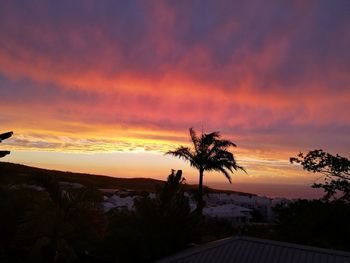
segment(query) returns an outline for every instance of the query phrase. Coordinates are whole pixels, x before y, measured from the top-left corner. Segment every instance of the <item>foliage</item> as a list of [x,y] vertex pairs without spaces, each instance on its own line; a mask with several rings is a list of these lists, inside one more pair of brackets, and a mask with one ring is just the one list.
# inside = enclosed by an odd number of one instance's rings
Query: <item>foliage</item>
[[27,212],[32,206],[32,202],[36,202],[42,198],[42,194],[38,192],[32,190],[26,189],[12,189],[9,187],[4,187],[0,186],[0,214],[1,212],[0,221],[0,262],[21,262],[28,253],[18,244],[17,239],[17,232],[18,228],[22,221],[25,217]]
[[[101,199],[99,193],[95,190],[82,187],[78,189],[61,189],[56,179],[44,174],[38,174],[32,181],[41,186],[43,190],[30,190],[26,188],[3,188],[2,194],[5,198],[1,200],[2,224],[10,228],[1,246],[6,252],[4,258],[9,257],[12,261],[16,254],[22,255],[18,262],[71,262],[86,258],[93,254],[94,245],[104,234],[104,218],[102,212],[99,207]],[[12,204],[17,205],[11,208]]]
[[273,224],[261,223],[255,223],[245,226],[240,233],[241,235],[250,236],[266,239],[275,240],[311,246],[340,250],[350,251],[350,230],[349,226],[350,216],[350,205],[341,201],[329,202],[325,202],[322,200],[299,200],[289,204],[280,204],[273,209],[276,214],[276,220]]
[[303,153],[299,153],[297,157],[290,158],[291,163],[297,163],[302,165],[303,169],[312,172],[316,173],[320,173],[324,175],[324,183],[316,183],[312,186],[315,188],[322,188],[325,192],[324,200],[330,201],[335,200],[339,200],[347,202],[350,202],[350,162],[348,159],[337,154],[335,156],[321,150],[314,150],[304,155]]
[[350,250],[350,230],[349,226],[350,218],[350,205],[343,202],[337,201],[330,203],[319,200],[302,200],[292,203],[288,206],[280,206],[275,209],[278,215],[278,223],[275,229],[274,238],[290,242],[336,249],[343,250]]
[[156,189],[156,197],[153,199],[146,197],[135,200],[135,206],[137,214],[144,223],[145,230],[153,229],[152,233],[148,233],[158,242],[157,249],[162,253],[169,253],[185,247],[188,243],[196,241],[196,226],[200,220],[196,214],[191,213],[191,209],[189,203],[189,199],[185,195],[183,188],[182,170],[177,170],[176,175],[173,169],[165,185]]
[[[8,132],[6,133],[0,134],[0,144],[2,141],[3,140],[7,139],[13,135],[13,132]],[[11,151],[0,151],[0,158],[1,158],[11,153],[9,152]]]
[[204,217],[201,223],[201,242],[205,243],[229,237],[239,233],[237,227],[234,227],[231,221],[226,219],[208,217]]
[[114,209],[105,215],[100,212],[100,205],[102,198],[100,192],[86,187],[76,188],[63,188],[58,182],[58,177],[43,170],[33,170],[29,177],[24,175],[25,181],[16,180],[18,176],[13,176],[13,186],[9,185],[7,180],[0,184],[0,250],[0,262],[150,262],[173,253],[187,247],[192,243],[206,242],[230,236],[236,231],[228,221],[203,217],[197,213],[192,212],[189,203],[189,197],[185,194],[186,184],[181,171],[172,171],[167,181],[156,188],[155,198],[151,198],[147,195],[141,196],[135,201],[135,211],[121,210]]
[[267,221],[265,220],[263,215],[262,215],[261,211],[260,211],[257,209],[252,209],[251,217],[252,216],[251,222],[262,223]]
[[204,171],[217,171],[223,174],[229,181],[231,184],[231,178],[230,173],[233,173],[233,170],[237,170],[239,169],[244,171],[243,167],[238,165],[233,155],[229,150],[230,147],[237,147],[234,143],[228,140],[222,139],[219,132],[214,132],[206,134],[204,133],[200,136],[197,135],[193,128],[189,129],[190,136],[193,146],[192,148],[181,146],[172,151],[166,153],[183,159],[189,162],[191,166],[199,170],[199,191],[197,210],[202,214],[203,204],[203,181]]
[[[151,262],[156,259],[185,248],[189,243],[198,241],[199,231],[199,219],[197,214],[191,213],[188,199],[185,195],[183,188],[184,179],[180,170],[176,172],[173,169],[166,183],[162,186],[157,187],[155,199],[147,196],[137,198],[134,203],[135,207],[135,211],[123,211],[114,210],[109,215],[109,222],[108,235],[102,249],[111,257],[110,260],[120,262]],[[138,253],[133,253],[130,251],[138,251]]]

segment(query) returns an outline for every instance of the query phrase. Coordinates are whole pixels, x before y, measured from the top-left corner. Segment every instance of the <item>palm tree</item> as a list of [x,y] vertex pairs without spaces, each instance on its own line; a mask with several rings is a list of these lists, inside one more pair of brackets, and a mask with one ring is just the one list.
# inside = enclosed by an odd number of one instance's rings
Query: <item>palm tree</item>
[[221,136],[219,132],[214,132],[206,134],[204,133],[200,136],[198,136],[192,127],[189,130],[191,140],[193,144],[192,148],[181,146],[172,151],[166,153],[183,159],[189,162],[191,166],[199,170],[199,182],[197,211],[202,214],[203,204],[203,181],[204,171],[217,171],[223,174],[229,181],[231,183],[230,173],[233,173],[233,170],[237,170],[239,169],[245,171],[243,167],[237,165],[236,161],[232,153],[227,149],[230,147],[237,147],[234,143],[228,140],[221,139]]

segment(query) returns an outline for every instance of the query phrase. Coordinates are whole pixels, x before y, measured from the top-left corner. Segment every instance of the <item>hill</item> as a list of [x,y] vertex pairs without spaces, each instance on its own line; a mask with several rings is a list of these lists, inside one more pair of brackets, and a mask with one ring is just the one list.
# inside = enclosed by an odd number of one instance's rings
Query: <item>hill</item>
[[[0,162],[0,185],[9,184],[27,183],[32,175],[39,174],[45,174],[55,176],[60,181],[75,183],[79,183],[86,186],[103,189],[103,188],[112,189],[129,189],[137,191],[154,191],[156,186],[164,184],[165,181],[148,178],[121,178],[83,173],[78,173],[54,170],[45,169],[7,162]],[[206,193],[234,193],[242,195],[254,195],[247,193],[213,189],[205,186]],[[197,188],[197,185],[185,184],[185,190],[193,190]]]

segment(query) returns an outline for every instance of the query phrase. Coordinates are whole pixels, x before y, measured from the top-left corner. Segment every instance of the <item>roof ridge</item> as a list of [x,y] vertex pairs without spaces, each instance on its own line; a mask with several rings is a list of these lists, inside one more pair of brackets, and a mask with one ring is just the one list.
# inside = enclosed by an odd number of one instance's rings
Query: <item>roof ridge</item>
[[[190,255],[195,255],[200,253],[203,251],[211,250],[219,246],[226,245],[226,243],[232,243],[228,241],[232,241],[233,238],[232,237],[228,237],[228,238],[221,239],[209,242],[209,243],[204,244],[200,244],[196,246],[189,248],[186,249],[168,257],[166,258],[171,258],[173,257],[177,259],[185,258],[186,257]],[[182,255],[178,255],[178,253],[184,254]]]
[[240,241],[247,242],[263,244],[267,246],[274,246],[289,249],[294,249],[326,255],[342,257],[343,258],[350,258],[350,252],[330,249],[321,248],[304,245],[273,240],[244,236],[236,236],[217,240],[180,251],[177,253],[169,256],[156,262],[170,262],[182,259],[203,253],[205,251],[210,251],[218,247],[226,246]]
[[307,245],[292,243],[287,242],[283,241],[274,240],[266,239],[262,239],[253,237],[243,236],[236,236],[238,237],[234,237],[231,239],[260,243],[282,247],[285,247],[307,251],[312,251],[317,252],[321,254],[326,254],[337,255],[345,257],[350,257],[350,252],[339,250],[329,249],[325,248],[321,248]]

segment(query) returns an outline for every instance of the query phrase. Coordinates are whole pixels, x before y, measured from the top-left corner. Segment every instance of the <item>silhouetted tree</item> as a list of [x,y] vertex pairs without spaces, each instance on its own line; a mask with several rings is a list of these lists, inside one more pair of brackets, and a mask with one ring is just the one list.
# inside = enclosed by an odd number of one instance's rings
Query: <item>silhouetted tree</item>
[[289,206],[281,205],[276,207],[275,210],[278,219],[274,229],[273,239],[282,240],[289,242],[335,249],[346,250],[350,250],[350,230],[349,226],[350,216],[350,205],[346,203],[338,201],[332,202],[325,202],[321,200],[300,200],[287,205]]
[[43,197],[40,192],[27,189],[14,188],[7,185],[0,185],[0,234],[0,262],[23,262],[23,259],[28,255],[26,246],[19,245],[16,238],[19,226],[26,216],[28,210],[32,209],[34,203],[43,199]]
[[348,159],[337,154],[336,156],[330,154],[320,149],[319,150],[315,150],[308,152],[305,156],[303,153],[299,153],[297,157],[291,157],[290,160],[291,163],[297,163],[302,165],[303,169],[311,172],[318,173],[325,175],[324,179],[324,183],[314,183],[312,187],[315,188],[322,188],[325,192],[323,199],[328,201],[335,200],[339,200],[347,202],[350,202],[350,162]]
[[192,213],[189,204],[189,198],[184,195],[183,184],[184,180],[181,170],[176,171],[173,169],[164,186],[158,186],[156,190],[156,194],[155,198],[146,197],[135,200],[135,207],[137,216],[143,221],[143,231],[148,238],[152,239],[153,245],[148,248],[152,252],[154,257],[158,257],[166,255],[185,248],[187,244],[196,241],[196,222],[198,222],[197,215]]
[[[8,132],[6,133],[0,134],[0,143],[4,140],[12,136],[13,134],[13,132]],[[9,152],[11,151],[0,151],[0,158],[1,158],[11,153]]]
[[175,171],[173,169],[164,185],[159,185],[156,189],[155,197],[146,196],[135,198],[134,203],[135,211],[119,210],[113,210],[108,213],[109,219],[109,228],[108,235],[101,251],[107,251],[112,262],[154,262],[155,259],[160,258],[180,250],[186,247],[190,243],[196,242],[199,235],[199,231],[198,214],[191,212],[188,198],[183,189],[184,180],[181,171]]
[[100,208],[100,204],[102,197],[97,190],[82,187],[80,188],[62,189],[55,177],[45,174],[38,174],[33,177],[33,182],[42,187],[45,191],[46,197],[34,202],[24,217],[19,227],[17,239],[25,245],[33,248],[29,251],[39,250],[44,252],[42,256],[44,262],[69,262],[86,257],[94,249],[92,243],[104,234],[104,226],[105,224],[103,214]]
[[[175,170],[172,170],[164,186],[163,187],[157,186],[156,195],[155,201],[156,201],[160,213],[165,216],[172,216],[184,214],[186,215],[190,213],[189,199],[184,195],[183,184],[185,180],[182,176],[182,170],[178,170],[175,174]],[[136,204],[136,208],[138,207]]]
[[197,210],[201,215],[203,208],[203,181],[204,171],[217,171],[222,173],[229,181],[231,183],[230,173],[233,173],[233,170],[237,170],[239,169],[245,171],[241,166],[237,165],[236,161],[232,153],[227,149],[230,147],[237,147],[234,143],[228,140],[221,139],[221,136],[219,132],[214,132],[206,134],[204,133],[200,136],[198,136],[192,127],[189,130],[191,140],[193,144],[192,148],[181,146],[172,151],[166,153],[183,159],[189,162],[191,166],[199,170],[199,181]]

